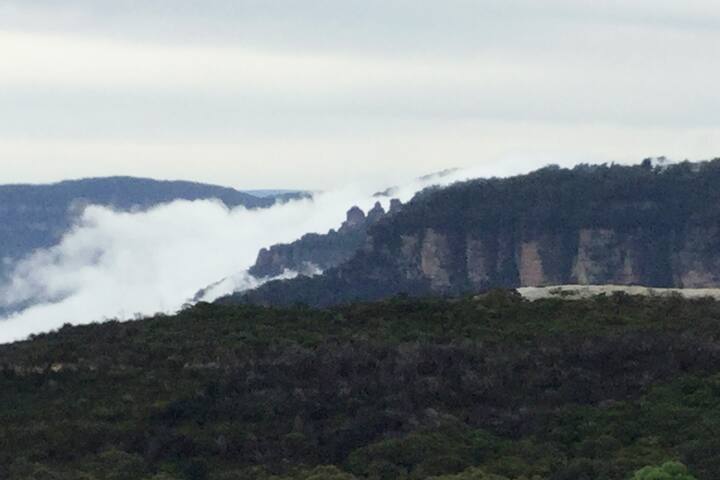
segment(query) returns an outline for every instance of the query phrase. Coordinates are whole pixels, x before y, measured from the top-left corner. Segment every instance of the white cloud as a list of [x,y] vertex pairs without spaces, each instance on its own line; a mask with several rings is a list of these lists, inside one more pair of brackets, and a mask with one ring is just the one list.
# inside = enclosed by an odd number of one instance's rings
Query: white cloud
[[[200,290],[224,279],[228,279],[209,291],[206,300],[211,300],[233,288],[251,288],[259,283],[245,272],[254,262],[259,249],[276,243],[293,241],[308,232],[325,232],[340,225],[349,206],[358,205],[367,211],[377,199],[372,196],[388,184],[356,184],[335,191],[319,194],[312,200],[300,200],[262,210],[230,209],[215,201],[178,201],[143,212],[116,212],[103,207],[89,206],[78,223],[57,246],[36,252],[19,263],[13,273],[9,284],[0,286],[0,307],[10,307],[29,301],[36,305],[0,321],[0,343],[21,339],[32,333],[49,331],[66,323],[81,324],[113,318],[127,319],[159,312],[175,312]],[[444,177],[402,184],[392,195],[407,202],[418,189],[429,184],[445,184],[474,177],[519,173],[521,161],[503,167],[490,165],[458,171]],[[527,163],[543,164],[540,158]]]

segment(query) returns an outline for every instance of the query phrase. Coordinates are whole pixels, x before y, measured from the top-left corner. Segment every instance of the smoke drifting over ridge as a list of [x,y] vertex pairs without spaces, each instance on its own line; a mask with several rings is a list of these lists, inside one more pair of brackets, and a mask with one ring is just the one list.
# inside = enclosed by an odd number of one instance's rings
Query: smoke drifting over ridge
[[[277,243],[290,242],[309,232],[325,233],[341,224],[349,207],[357,205],[366,210],[377,200],[372,194],[385,189],[386,185],[358,184],[333,191],[316,194],[313,199],[297,200],[262,210],[232,209],[217,201],[177,201],[142,212],[119,212],[96,206],[87,207],[73,230],[66,234],[58,246],[36,252],[18,263],[8,284],[0,286],[0,308],[16,309],[24,303],[33,305],[0,321],[0,344],[22,339],[29,335],[55,329],[66,323],[82,324],[116,318],[122,320],[162,312],[171,313],[177,311],[201,289],[213,285],[202,299],[210,301],[231,291],[256,287],[261,282],[245,272],[254,262],[260,249]],[[392,196],[406,202],[419,190],[430,185],[445,185],[457,181],[492,174],[511,174],[519,171],[492,172],[487,167],[452,172],[440,177],[428,177],[397,187]],[[387,206],[389,199],[379,199]]]

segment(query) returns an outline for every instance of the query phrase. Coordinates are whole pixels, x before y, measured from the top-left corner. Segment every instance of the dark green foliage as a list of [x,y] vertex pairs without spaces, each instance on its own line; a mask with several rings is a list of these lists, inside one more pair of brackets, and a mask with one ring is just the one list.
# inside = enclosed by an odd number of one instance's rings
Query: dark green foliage
[[720,303],[708,299],[650,298],[614,295],[579,301],[551,299],[529,303],[511,292],[495,291],[478,298],[442,299],[395,299],[375,304],[355,304],[327,310],[287,309],[200,304],[173,317],[157,317],[134,322],[71,327],[24,342],[0,347],[0,478],[20,479],[289,480],[419,479],[454,480],[626,480],[643,467],[681,460],[697,480],[715,480],[720,472]]

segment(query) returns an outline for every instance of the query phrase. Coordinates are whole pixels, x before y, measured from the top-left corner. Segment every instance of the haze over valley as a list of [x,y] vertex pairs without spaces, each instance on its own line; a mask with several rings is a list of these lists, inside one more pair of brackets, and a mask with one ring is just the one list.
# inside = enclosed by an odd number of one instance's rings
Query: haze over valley
[[[358,184],[334,191],[320,192],[297,199],[282,197],[277,200],[255,197],[230,190],[190,184],[174,184],[174,191],[163,194],[172,184],[142,180],[99,179],[49,188],[75,191],[74,195],[65,190],[62,201],[53,198],[47,187],[4,187],[15,200],[20,215],[14,224],[6,223],[6,235],[17,247],[6,252],[4,261],[6,278],[0,298],[0,312],[5,311],[0,341],[9,341],[56,328],[66,323],[77,324],[114,319],[124,320],[160,312],[172,313],[191,301],[200,290],[222,280],[204,299],[209,300],[260,284],[261,280],[244,273],[254,263],[261,248],[295,240],[309,232],[324,233],[341,225],[349,207],[358,206],[368,211],[378,199],[389,207],[390,197],[375,197],[375,193],[387,189],[387,185]],[[449,183],[479,174],[468,170],[439,176],[432,175],[392,188],[392,197],[406,201],[424,185]],[[82,187],[94,184],[96,204],[92,204],[93,193]],[[35,201],[37,197],[53,199],[45,205]],[[29,216],[27,204],[33,205],[35,219]],[[122,186],[113,193],[109,185]],[[143,188],[145,199],[136,193]],[[41,229],[32,230],[32,225],[40,225]]]

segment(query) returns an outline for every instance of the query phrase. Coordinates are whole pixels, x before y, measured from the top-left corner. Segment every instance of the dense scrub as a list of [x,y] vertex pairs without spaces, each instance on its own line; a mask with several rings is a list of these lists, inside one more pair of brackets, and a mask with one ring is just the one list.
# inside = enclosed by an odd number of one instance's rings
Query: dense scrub
[[71,327],[24,342],[0,347],[0,478],[21,479],[339,479],[533,479],[556,480],[655,478],[714,480],[720,475],[720,305],[710,299],[648,298],[617,295],[574,301],[551,299],[529,303],[510,292],[494,291],[479,298],[394,300],[322,310],[303,308],[285,309],[201,304],[172,317],[157,317],[134,322]]

